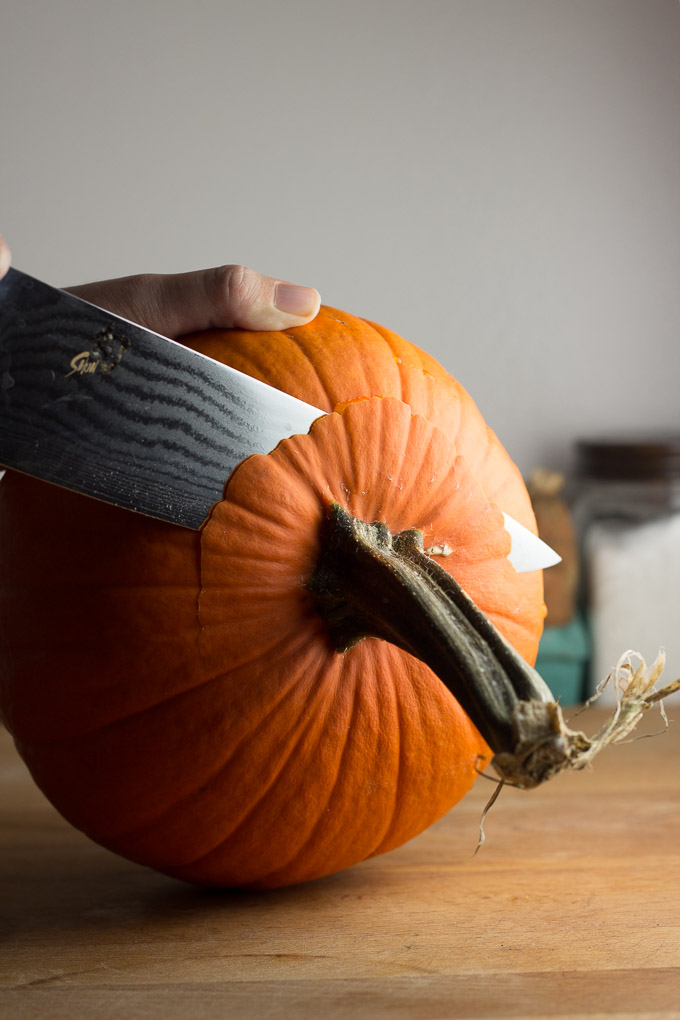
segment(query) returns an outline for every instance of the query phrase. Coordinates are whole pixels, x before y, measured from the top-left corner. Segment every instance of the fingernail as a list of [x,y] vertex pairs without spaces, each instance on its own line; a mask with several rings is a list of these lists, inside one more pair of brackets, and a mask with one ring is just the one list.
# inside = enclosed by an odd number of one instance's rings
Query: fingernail
[[302,317],[306,317],[310,315],[316,310],[319,298],[317,292],[312,288],[279,282],[275,290],[275,305],[277,309],[286,313]]

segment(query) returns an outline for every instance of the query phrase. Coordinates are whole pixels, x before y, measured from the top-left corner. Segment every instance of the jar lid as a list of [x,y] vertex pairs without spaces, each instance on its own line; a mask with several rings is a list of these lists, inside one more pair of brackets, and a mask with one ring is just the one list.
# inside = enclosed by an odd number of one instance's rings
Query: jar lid
[[578,472],[581,477],[617,480],[634,480],[661,481],[680,480],[680,433],[675,434],[639,435],[595,438],[577,441]]

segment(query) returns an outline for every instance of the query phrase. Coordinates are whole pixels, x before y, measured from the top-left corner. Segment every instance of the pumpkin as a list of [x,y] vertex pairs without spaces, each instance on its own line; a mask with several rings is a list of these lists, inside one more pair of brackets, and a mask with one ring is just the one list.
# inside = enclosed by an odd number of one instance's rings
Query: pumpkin
[[531,506],[521,476],[467,394],[431,357],[383,328],[326,307],[312,323],[283,333],[212,332],[186,338],[186,344],[318,406],[323,412],[308,434],[285,439],[271,454],[249,457],[236,469],[200,533],[112,507],[11,472],[0,483],[0,701],[2,717],[40,788],[66,818],[100,844],[130,859],[188,881],[214,886],[273,887],[315,879],[396,847],[431,825],[469,790],[481,766],[504,749],[496,721],[499,694],[481,696],[462,682],[457,638],[436,637],[404,586],[401,562],[412,563],[421,602],[434,597],[499,638],[495,655],[520,671],[535,658],[544,613],[541,572],[518,574],[507,559],[510,543],[501,510],[536,531]]

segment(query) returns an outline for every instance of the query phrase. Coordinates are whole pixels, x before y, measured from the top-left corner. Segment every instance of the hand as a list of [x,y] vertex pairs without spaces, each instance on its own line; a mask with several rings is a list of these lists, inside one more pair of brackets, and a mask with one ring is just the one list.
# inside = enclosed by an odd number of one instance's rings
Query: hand
[[10,251],[4,239],[0,235],[0,279],[2,279],[10,267],[11,257]]
[[140,275],[66,288],[71,293],[172,339],[194,332],[214,328],[239,328],[255,330],[278,330],[304,324],[317,316],[321,298],[316,290],[279,281],[238,265],[226,265],[219,268],[173,275]]

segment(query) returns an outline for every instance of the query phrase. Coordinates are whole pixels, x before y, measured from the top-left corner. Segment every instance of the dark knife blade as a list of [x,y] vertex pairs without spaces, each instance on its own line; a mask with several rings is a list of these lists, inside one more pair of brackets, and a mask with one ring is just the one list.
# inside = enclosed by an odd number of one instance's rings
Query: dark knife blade
[[129,321],[13,269],[0,282],[0,464],[117,505],[195,529],[201,526],[235,466],[249,454],[270,452],[283,437],[306,431],[322,411]]

